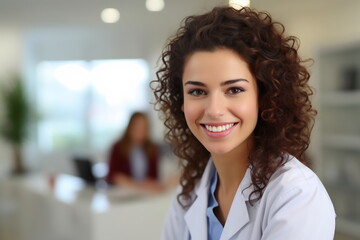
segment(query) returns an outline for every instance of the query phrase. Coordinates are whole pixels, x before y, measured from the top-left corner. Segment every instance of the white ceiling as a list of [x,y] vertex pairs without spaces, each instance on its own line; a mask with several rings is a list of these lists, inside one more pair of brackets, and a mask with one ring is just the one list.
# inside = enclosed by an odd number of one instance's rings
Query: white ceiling
[[[120,9],[121,17],[120,21],[114,25],[119,28],[126,27],[126,28],[133,27],[137,30],[159,28],[174,28],[174,24],[178,25],[180,20],[189,15],[203,12],[217,5],[224,5],[228,3],[228,0],[165,0],[165,9],[160,12],[150,12],[145,9],[145,0],[0,0],[0,26],[19,26],[23,28],[82,28],[86,27],[95,28],[109,27],[100,21],[100,13],[103,8],[110,7],[114,7]],[[252,0],[251,5],[259,10],[264,10],[268,11],[276,18],[282,20],[301,15],[313,14],[320,13],[329,9],[335,9],[341,4],[350,4],[356,0],[346,0],[342,1],[334,0],[302,0],[301,2],[293,0]]]
[[[113,51],[115,44],[119,45],[119,40],[128,39],[121,42],[125,46],[134,45],[148,52],[156,51],[156,47],[160,48],[163,44],[164,40],[177,29],[182,19],[189,15],[201,13],[211,9],[215,6],[228,4],[228,0],[165,0],[165,9],[160,12],[148,12],[145,7],[145,0],[0,0],[0,30],[4,27],[15,27],[15,31],[19,28],[27,33],[41,33],[38,38],[46,39],[39,43],[44,50],[44,45],[48,45],[56,39],[60,42],[63,35],[81,35],[80,48],[83,44],[84,38],[89,42],[97,40],[101,37],[104,45],[112,44],[109,51]],[[338,12],[343,14],[349,12],[349,15],[358,14],[360,9],[357,10],[350,6],[359,6],[358,0],[302,0],[301,2],[293,0],[251,0],[251,6],[261,11],[269,11],[274,19],[284,23],[288,30],[297,36],[302,34],[301,39],[312,41],[311,34],[316,34],[324,28],[330,29],[326,23],[334,18],[333,25],[339,22]],[[121,14],[120,22],[113,24],[106,24],[101,22],[100,17],[101,10],[107,7],[114,7],[119,9]],[[344,27],[345,23],[341,22],[340,26]],[[351,11],[344,11],[344,7]],[[97,51],[104,51],[102,48]],[[86,33],[91,33],[87,37]],[[31,31],[35,29],[40,31]]]
[[119,9],[121,16],[120,22],[116,23],[117,27],[151,28],[154,26],[166,26],[170,23],[179,21],[189,14],[195,14],[210,9],[215,5],[226,4],[227,0],[165,0],[165,9],[160,12],[150,12],[145,9],[145,0],[0,0],[0,25],[17,26],[26,28],[59,27],[103,27],[106,25],[100,21],[100,13],[103,8],[112,7]]

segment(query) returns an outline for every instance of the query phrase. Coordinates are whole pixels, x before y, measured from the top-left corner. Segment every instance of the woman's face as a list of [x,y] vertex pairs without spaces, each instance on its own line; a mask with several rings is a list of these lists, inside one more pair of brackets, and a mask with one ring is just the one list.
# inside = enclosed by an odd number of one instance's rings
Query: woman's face
[[134,118],[129,130],[130,132],[130,137],[133,144],[141,144],[147,139],[148,135],[148,125],[146,117],[142,116],[138,116]]
[[256,81],[252,75],[247,64],[238,54],[231,50],[222,48],[214,51],[200,51],[193,54],[186,60],[182,79],[184,100],[183,109],[188,127],[195,136],[213,156],[227,154],[238,150],[241,151],[248,149],[248,145],[252,140],[252,134],[257,124],[258,112],[258,91]]

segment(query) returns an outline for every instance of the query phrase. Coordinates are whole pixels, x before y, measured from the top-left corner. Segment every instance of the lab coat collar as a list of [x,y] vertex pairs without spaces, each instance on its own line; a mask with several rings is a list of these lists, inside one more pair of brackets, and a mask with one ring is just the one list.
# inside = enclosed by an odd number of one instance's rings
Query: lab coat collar
[[[239,186],[238,191],[238,192],[240,191],[245,201],[254,200],[258,197],[257,196],[256,194],[250,195],[254,191],[254,187],[252,183],[251,176],[251,171],[252,167],[250,166],[249,166],[246,171],[244,176]],[[251,198],[250,196],[251,195]]]
[[[210,159],[205,169],[201,179],[194,189],[195,195],[195,199],[185,215],[185,220],[192,239],[207,239],[208,232],[207,231],[207,220],[206,211],[208,204],[208,194],[211,178],[214,174],[216,170],[212,160]],[[246,202],[248,201],[250,195],[253,190],[253,186],[251,184],[251,170],[249,166],[238,188],[231,207],[222,235],[221,240],[230,239],[235,234],[244,226],[249,222],[249,216]],[[249,199],[253,200],[256,196],[253,196]]]
[[[251,183],[250,168],[248,168],[238,188],[234,198],[227,218],[220,240],[225,240],[229,239],[234,235],[241,229],[249,222],[249,217],[248,208],[249,204],[247,204],[250,195],[253,189]],[[252,196],[251,200],[254,197]]]

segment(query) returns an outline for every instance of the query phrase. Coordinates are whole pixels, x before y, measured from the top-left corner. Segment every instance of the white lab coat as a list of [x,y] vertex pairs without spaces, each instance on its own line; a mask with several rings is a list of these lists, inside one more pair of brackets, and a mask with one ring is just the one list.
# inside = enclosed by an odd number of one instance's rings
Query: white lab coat
[[[247,169],[245,176],[239,186],[228,215],[220,240],[328,240],[333,239],[334,235],[336,215],[331,201],[324,187],[316,175],[308,168],[295,158],[290,156],[290,160],[273,174],[267,186],[261,199],[251,206],[248,199],[253,187],[247,188],[251,182],[250,169]],[[208,195],[211,178],[216,170],[211,158],[201,178],[193,191],[195,200],[188,210],[184,210],[175,199],[171,207],[166,220],[162,235],[162,240],[189,240],[190,234],[192,240],[206,240],[208,235],[206,210],[208,205]]]

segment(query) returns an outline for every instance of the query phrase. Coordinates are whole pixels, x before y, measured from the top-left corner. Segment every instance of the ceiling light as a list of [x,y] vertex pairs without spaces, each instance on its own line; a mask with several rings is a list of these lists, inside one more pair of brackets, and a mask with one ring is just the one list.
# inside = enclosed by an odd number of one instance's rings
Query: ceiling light
[[229,0],[229,5],[234,8],[237,9],[239,9],[243,7],[249,7],[250,5],[250,0]]
[[165,5],[164,0],[146,0],[146,6],[147,10],[152,11],[159,11],[163,10],[163,9]]
[[105,8],[101,13],[101,18],[103,22],[108,23],[116,23],[120,18],[120,14],[118,10],[114,8]]

